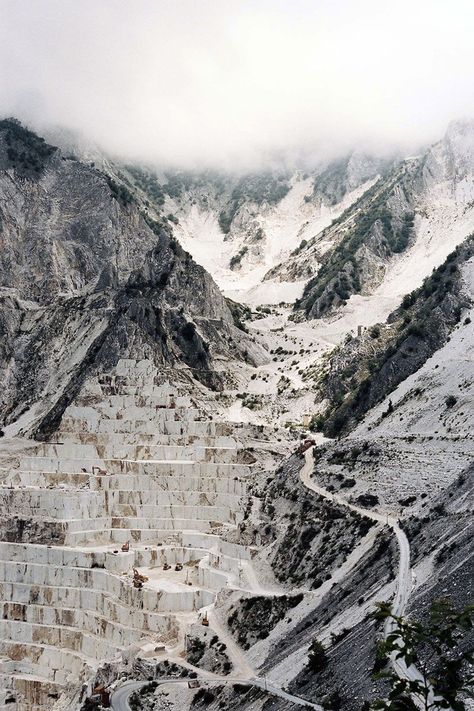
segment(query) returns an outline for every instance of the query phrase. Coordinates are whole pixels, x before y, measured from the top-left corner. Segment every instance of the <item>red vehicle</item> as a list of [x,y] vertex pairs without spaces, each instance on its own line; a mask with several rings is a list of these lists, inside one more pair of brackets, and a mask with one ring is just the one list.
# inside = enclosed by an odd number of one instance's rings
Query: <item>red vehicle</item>
[[298,449],[298,453],[303,454],[311,447],[315,445],[315,440],[310,438],[308,438],[301,442]]

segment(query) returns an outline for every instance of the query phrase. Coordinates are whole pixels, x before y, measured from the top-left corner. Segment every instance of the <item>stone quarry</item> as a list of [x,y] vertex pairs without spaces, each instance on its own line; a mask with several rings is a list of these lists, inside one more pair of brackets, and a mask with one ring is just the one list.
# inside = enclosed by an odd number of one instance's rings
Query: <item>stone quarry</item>
[[253,575],[246,581],[251,549],[226,540],[243,518],[242,498],[245,494],[251,465],[241,463],[242,439],[251,426],[233,426],[212,419],[186,395],[160,375],[150,362],[121,361],[112,373],[89,379],[72,405],[66,411],[53,441],[40,443],[2,468],[0,496],[4,516],[0,526],[2,618],[0,660],[0,709],[16,701],[15,708],[42,709],[55,702],[67,690],[82,685],[82,699],[89,693],[96,670],[105,662],[121,664],[154,648],[170,658],[183,654],[186,625],[202,621],[222,587],[251,587]]
[[[432,601],[447,594],[459,609],[471,599],[472,559],[474,216],[474,122],[452,124],[443,140],[416,157],[384,161],[350,157],[309,171],[241,175],[155,172],[69,147],[55,148],[13,119],[0,120],[0,517],[0,711],[96,711],[110,702],[114,711],[189,711],[194,707],[230,711],[294,711],[297,707],[357,711],[389,692],[386,682],[374,684],[377,644],[390,629],[373,621],[377,602],[395,600],[397,613],[423,620]],[[311,666],[316,642],[324,649],[324,670]],[[395,673],[416,679],[418,665]]]

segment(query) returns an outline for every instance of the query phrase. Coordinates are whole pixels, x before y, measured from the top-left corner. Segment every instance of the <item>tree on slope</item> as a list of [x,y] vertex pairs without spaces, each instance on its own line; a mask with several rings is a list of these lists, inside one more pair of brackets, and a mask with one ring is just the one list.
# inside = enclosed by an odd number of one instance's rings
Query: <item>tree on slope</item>
[[[427,622],[419,622],[405,617],[393,615],[390,603],[379,603],[375,616],[378,620],[395,622],[394,628],[378,646],[377,655],[377,667],[383,670],[375,673],[375,678],[388,680],[390,690],[386,699],[377,699],[371,705],[372,709],[384,711],[433,711],[437,709],[451,709],[455,711],[465,711],[465,697],[473,698],[474,682],[472,667],[474,660],[473,648],[469,644],[466,635],[473,627],[474,604],[460,611],[456,610],[449,599],[442,599],[432,602]],[[414,665],[420,674],[419,678],[409,679],[399,678],[395,672],[388,669],[389,661],[394,658],[403,660],[408,668]]]

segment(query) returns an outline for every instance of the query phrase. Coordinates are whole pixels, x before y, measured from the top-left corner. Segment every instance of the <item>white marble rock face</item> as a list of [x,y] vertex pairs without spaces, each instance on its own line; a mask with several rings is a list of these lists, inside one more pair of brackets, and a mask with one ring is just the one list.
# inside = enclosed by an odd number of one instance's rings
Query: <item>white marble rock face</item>
[[[86,383],[75,403],[67,408],[54,442],[39,443],[34,453],[20,458],[17,465],[3,471],[0,504],[9,517],[25,522],[13,532],[3,529],[0,544],[0,589],[3,613],[0,623],[0,706],[14,695],[19,709],[50,709],[52,698],[62,699],[83,683],[87,684],[104,661],[128,659],[132,648],[137,652],[152,641],[171,648],[179,644],[184,615],[197,619],[200,610],[214,603],[217,593],[241,578],[240,562],[250,560],[249,549],[221,538],[241,522],[250,466],[237,463],[239,446],[228,424],[212,420],[173,385],[154,385],[154,370],[148,362],[121,361],[102,391],[100,378]],[[133,586],[133,567],[149,578],[140,590]],[[129,552],[120,549],[129,540]],[[183,565],[182,571],[175,571],[176,562]]]

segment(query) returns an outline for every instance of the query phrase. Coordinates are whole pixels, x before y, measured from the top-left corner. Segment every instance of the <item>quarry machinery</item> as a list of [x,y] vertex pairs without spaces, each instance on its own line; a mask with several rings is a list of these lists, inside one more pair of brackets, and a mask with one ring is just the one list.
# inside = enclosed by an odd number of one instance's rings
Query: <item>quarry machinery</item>
[[310,438],[307,439],[306,439],[299,445],[298,450],[297,450],[299,454],[304,454],[308,449],[316,444],[314,439]]
[[148,581],[148,577],[141,574],[140,574],[136,568],[133,568],[133,586],[136,588],[140,589],[143,587],[143,583],[147,581]]

